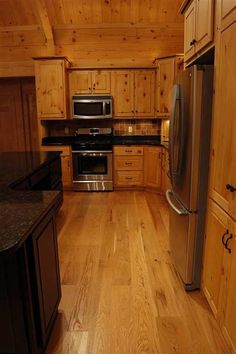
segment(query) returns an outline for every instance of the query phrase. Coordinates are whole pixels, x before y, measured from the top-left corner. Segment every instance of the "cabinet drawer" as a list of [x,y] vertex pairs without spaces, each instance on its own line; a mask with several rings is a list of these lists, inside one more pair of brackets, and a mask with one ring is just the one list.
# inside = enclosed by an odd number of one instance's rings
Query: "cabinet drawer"
[[115,169],[118,170],[124,171],[125,169],[126,171],[133,170],[143,170],[143,157],[141,156],[116,156],[115,159]]
[[130,155],[143,155],[143,147],[137,146],[115,146],[114,149],[114,154],[119,156]]
[[116,185],[121,186],[139,186],[143,185],[143,171],[117,171],[116,174]]

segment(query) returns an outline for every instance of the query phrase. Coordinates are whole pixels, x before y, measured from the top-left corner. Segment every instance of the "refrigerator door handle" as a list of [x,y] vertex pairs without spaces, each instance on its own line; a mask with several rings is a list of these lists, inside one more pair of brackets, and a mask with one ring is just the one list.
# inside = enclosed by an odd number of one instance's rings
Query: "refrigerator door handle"
[[172,197],[174,197],[173,192],[171,190],[167,190],[166,193],[166,198],[168,202],[168,203],[173,210],[179,215],[190,215],[191,213],[186,209],[175,199],[176,201],[180,206],[180,208],[177,207],[173,202],[171,198]]

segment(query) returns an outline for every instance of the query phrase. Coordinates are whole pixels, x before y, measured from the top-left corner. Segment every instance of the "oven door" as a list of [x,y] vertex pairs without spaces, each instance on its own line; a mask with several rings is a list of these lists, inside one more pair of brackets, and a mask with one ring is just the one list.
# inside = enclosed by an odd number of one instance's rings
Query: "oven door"
[[82,181],[84,182],[89,181],[87,182],[100,181],[112,181],[112,152],[85,151],[81,152],[72,152],[73,160],[73,182],[78,182]]

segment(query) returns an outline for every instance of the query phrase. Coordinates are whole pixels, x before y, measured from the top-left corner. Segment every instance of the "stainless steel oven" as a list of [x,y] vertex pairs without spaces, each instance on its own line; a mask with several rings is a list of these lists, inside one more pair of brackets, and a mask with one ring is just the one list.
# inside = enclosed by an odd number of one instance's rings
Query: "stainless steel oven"
[[[96,133],[94,135],[94,127],[90,129],[90,135],[85,135],[79,136],[80,142],[72,146],[73,172],[73,184],[74,190],[83,191],[109,191],[113,190],[113,167],[112,144],[111,135],[107,135],[99,134],[99,129],[96,129]],[[103,129],[101,133],[105,130]]]

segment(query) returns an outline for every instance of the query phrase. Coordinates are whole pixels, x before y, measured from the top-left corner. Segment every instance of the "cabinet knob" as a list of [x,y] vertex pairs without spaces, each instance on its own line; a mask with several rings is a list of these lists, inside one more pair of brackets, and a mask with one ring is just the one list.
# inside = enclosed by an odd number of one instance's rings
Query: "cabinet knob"
[[226,186],[227,191],[228,190],[232,193],[236,191],[236,187],[232,186],[234,185],[228,184]]
[[192,46],[197,42],[196,39],[194,39],[190,42],[190,46]]

